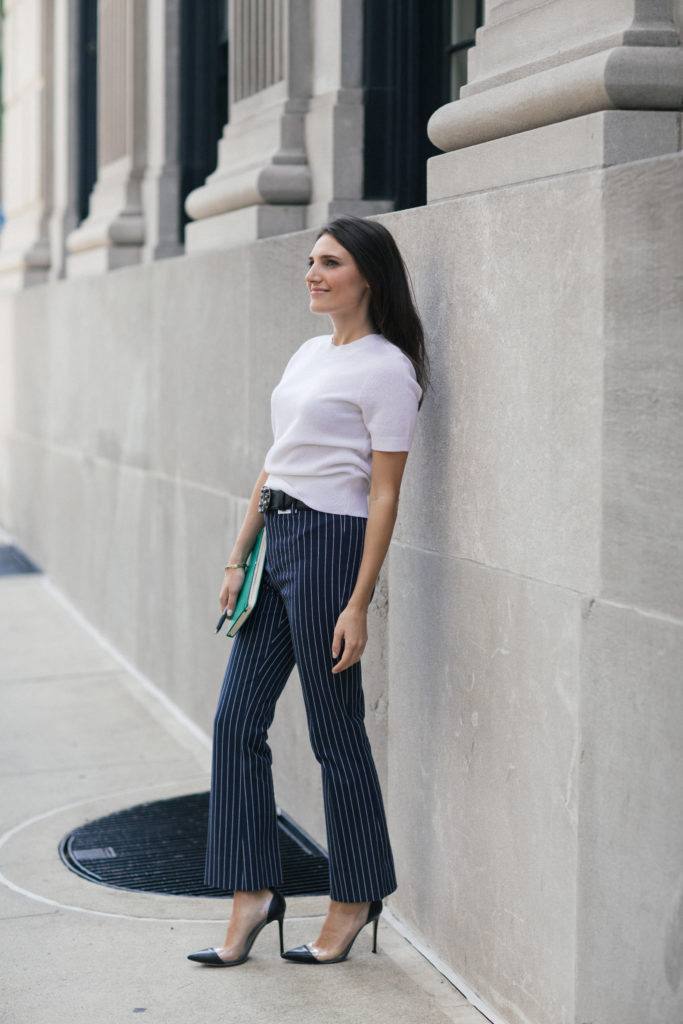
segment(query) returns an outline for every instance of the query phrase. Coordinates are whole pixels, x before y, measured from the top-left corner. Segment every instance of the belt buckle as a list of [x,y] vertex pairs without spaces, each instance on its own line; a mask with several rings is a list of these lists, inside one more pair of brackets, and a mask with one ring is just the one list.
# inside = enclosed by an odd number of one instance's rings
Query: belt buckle
[[258,513],[265,513],[269,507],[271,499],[271,489],[265,485],[263,485],[260,492],[260,497],[258,505]]

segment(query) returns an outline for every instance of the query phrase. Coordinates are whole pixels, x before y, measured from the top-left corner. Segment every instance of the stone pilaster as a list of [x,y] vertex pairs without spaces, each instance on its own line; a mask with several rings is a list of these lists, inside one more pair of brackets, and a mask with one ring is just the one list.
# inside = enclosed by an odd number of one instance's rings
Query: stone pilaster
[[98,13],[98,178],[91,195],[89,216],[67,239],[69,276],[81,276],[136,263],[141,260],[144,237],[141,182],[146,164],[147,128],[147,0],[99,0]]
[[3,142],[3,205],[6,223],[0,239],[0,289],[15,289],[46,281],[50,266],[49,223],[53,193],[52,164],[53,127],[52,120],[53,75],[52,66],[53,0],[6,0],[4,5],[3,78],[4,95]]
[[148,135],[147,163],[142,189],[145,226],[143,257],[145,262],[178,254],[183,250],[179,240],[180,198],[180,172],[178,158],[180,63],[179,57],[181,0],[148,0],[148,77],[147,81]]
[[311,193],[311,177],[305,148],[304,121],[309,99],[311,54],[309,0],[235,0],[229,5],[230,73],[230,116],[219,144],[217,169],[202,186],[188,195],[185,208],[194,221],[186,226],[186,246],[188,251],[242,244],[260,237],[298,230],[305,227],[305,208]]
[[678,147],[678,113],[683,105],[683,52],[668,0],[556,0],[551,4],[539,4],[534,0],[489,0],[485,25],[478,32],[476,45],[470,54],[469,80],[459,99],[438,109],[429,121],[429,136],[447,154],[430,160],[428,194],[430,202],[475,190],[482,174],[485,180],[479,189],[592,166],[603,166],[673,151]]
[[364,200],[364,92],[363,69],[363,0],[313,0],[313,60],[311,78],[311,98],[305,126],[305,139],[312,177],[311,199],[307,214],[307,226],[318,226],[340,213],[350,213],[361,216],[385,212],[392,209],[392,203],[380,200]]
[[51,115],[54,126],[53,164],[54,188],[53,208],[49,223],[50,266],[49,279],[59,279],[66,274],[66,238],[78,225],[78,195],[77,186],[78,164],[78,62],[76,57],[78,46],[78,0],[54,0],[54,46],[53,50],[54,85]]

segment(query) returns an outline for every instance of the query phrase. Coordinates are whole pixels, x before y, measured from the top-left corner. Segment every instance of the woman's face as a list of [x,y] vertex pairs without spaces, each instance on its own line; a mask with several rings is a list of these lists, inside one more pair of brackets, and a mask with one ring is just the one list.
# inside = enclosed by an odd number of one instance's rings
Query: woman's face
[[366,312],[370,294],[368,284],[362,276],[355,261],[349,252],[331,235],[325,233],[316,242],[309,257],[309,269],[306,275],[306,281],[309,291],[311,312],[332,315],[347,315]]

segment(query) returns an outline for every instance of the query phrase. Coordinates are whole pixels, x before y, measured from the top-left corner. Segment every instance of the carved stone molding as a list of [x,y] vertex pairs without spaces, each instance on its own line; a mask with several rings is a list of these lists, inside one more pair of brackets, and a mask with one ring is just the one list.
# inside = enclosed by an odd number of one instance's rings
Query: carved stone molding
[[461,98],[440,108],[432,115],[428,128],[431,141],[446,152],[603,110],[680,110],[683,105],[683,52],[669,6],[664,0],[608,0],[598,5],[589,0],[560,0],[542,5],[525,0],[505,0],[490,5],[487,24],[478,32],[477,43],[470,55],[470,82],[462,91]]

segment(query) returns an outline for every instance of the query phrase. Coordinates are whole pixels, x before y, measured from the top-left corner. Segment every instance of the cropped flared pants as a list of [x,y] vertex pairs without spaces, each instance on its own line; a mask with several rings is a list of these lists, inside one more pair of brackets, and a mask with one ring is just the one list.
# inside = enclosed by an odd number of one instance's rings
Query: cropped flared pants
[[275,706],[295,663],[301,680],[311,743],[321,768],[330,870],[330,897],[338,901],[353,902],[382,899],[397,887],[380,786],[364,724],[364,706],[360,662],[333,676],[332,641],[336,620],[352,594],[361,560],[366,519],[307,510],[294,510],[286,513],[266,512],[267,556],[263,580],[256,608],[233,642],[214,723],[212,780],[205,879],[209,886],[250,891],[280,885],[282,880],[268,732],[274,716]]

